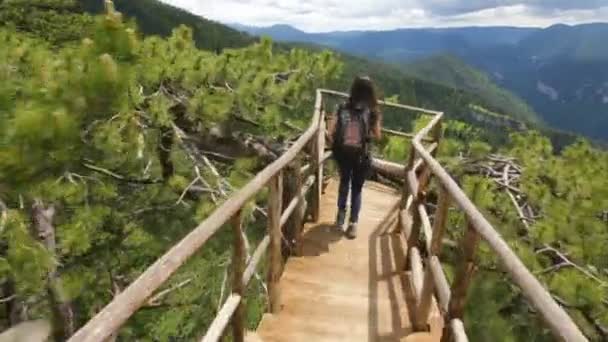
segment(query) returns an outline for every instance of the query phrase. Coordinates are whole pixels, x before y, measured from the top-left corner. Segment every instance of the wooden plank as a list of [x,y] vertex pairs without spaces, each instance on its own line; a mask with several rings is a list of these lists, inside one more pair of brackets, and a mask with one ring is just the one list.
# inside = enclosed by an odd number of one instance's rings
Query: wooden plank
[[468,342],[468,338],[465,331],[463,323],[460,319],[454,319],[450,321],[450,324],[452,332],[454,338],[454,342]]
[[431,223],[425,206],[419,203],[418,208],[418,215],[420,216],[422,228],[422,232],[424,233],[425,246],[427,255],[430,252],[432,240],[433,233]]
[[419,251],[417,247],[412,247],[409,252],[410,256],[409,261],[410,261],[411,277],[411,282],[413,291],[415,298],[414,298],[416,303],[420,302],[423,284],[423,276],[424,278],[422,260]]
[[451,293],[449,285],[441,264],[437,256],[431,256],[429,260],[428,266],[432,272],[434,285],[436,291],[440,310],[443,316],[447,315],[448,312]]
[[[232,222],[234,243],[233,244],[233,255],[232,266],[233,270],[232,279],[232,289],[233,293],[241,297],[245,297],[245,289],[242,282],[243,273],[245,268],[246,259],[245,242],[242,230],[242,221],[241,210],[233,218]],[[239,303],[232,318],[233,337],[233,341],[238,342],[244,342],[245,325],[244,310],[243,304]]]
[[318,130],[322,96],[321,91],[318,89],[312,124],[289,149],[289,150],[259,173],[246,185],[238,191],[225,202],[206,219],[161,257],[84,326],[70,338],[69,342],[96,341],[105,340],[123,325],[135,311],[143,305],[152,294],[212,236],[239,210],[266,185],[266,183],[295,158],[300,151],[306,146]]
[[430,252],[431,255],[440,255],[445,228],[448,216],[448,212],[450,204],[450,199],[448,191],[443,187],[441,187],[439,193],[439,197],[434,219],[432,233],[432,238]]
[[424,278],[420,298],[416,305],[414,317],[414,329],[417,331],[426,331],[429,329],[428,325],[428,321],[432,303],[434,288],[435,288],[433,275],[430,267],[430,263],[427,261],[426,268],[424,272]]
[[400,232],[403,232],[406,239],[406,241],[408,241],[411,235],[411,222],[412,218],[410,214],[409,207],[405,207],[407,208],[401,210],[400,213],[400,228],[401,226]]
[[270,244],[270,236],[266,235],[262,240],[252,255],[243,274],[242,281],[243,287],[247,287],[259,264],[262,258],[266,252]]
[[232,294],[227,300],[214,320],[201,341],[204,342],[216,342],[220,340],[225,329],[229,323],[233,314],[237,309],[241,301],[241,296],[234,294]]
[[540,314],[558,340],[567,341],[588,341],[565,311],[555,301],[551,295],[534,276],[476,207],[447,172],[424,148],[421,144],[414,139],[412,143],[433,173],[447,190],[456,205],[462,209],[475,229],[489,245],[513,280],[520,288],[525,297]]
[[282,172],[279,172],[270,182],[269,186],[268,211],[268,233],[270,237],[270,258],[268,274],[268,286],[270,313],[277,313],[280,309],[280,286],[279,281],[282,268],[282,254],[281,250],[282,236],[280,221],[282,203]]

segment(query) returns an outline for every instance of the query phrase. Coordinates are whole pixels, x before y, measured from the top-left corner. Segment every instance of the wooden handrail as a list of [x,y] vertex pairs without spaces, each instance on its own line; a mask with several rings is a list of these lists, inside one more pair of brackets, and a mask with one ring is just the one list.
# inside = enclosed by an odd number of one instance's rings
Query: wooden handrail
[[421,142],[422,138],[435,128],[441,121],[443,114],[439,113],[430,123],[417,133],[412,142],[413,152],[422,158],[434,177],[438,179],[441,185],[448,193],[458,207],[464,211],[470,225],[489,245],[491,249],[497,256],[513,280],[520,288],[524,296],[540,314],[556,338],[563,341],[588,341],[582,333],[562,307],[558,305],[551,295],[532,274],[518,257],[471,201],[447,172],[424,147]]

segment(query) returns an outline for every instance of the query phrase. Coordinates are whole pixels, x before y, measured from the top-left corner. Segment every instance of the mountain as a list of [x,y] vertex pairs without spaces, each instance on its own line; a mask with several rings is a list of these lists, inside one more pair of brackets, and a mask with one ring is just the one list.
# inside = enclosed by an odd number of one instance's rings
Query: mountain
[[[166,36],[170,35],[172,30],[180,25],[189,26],[193,31],[193,38],[199,48],[217,51],[227,47],[242,47],[251,44],[257,40],[249,35],[221,24],[193,14],[189,12],[155,0],[113,0],[116,9],[128,17],[136,20],[139,29],[147,34]],[[84,10],[95,14],[104,11],[102,0],[77,0]]]
[[455,28],[401,29],[385,31],[338,31],[322,33],[307,33],[287,25],[277,25],[266,27],[254,27],[235,24],[233,28],[255,35],[269,36],[277,41],[290,42],[304,42],[320,44],[353,54],[392,61],[400,61],[421,58],[446,51],[464,53],[472,48],[485,48],[500,45],[513,45],[540,29],[532,28],[500,27],[469,27]]
[[403,68],[406,73],[420,79],[444,85],[476,94],[487,101],[492,107],[500,109],[503,112],[511,114],[514,118],[525,121],[540,122],[539,118],[532,108],[521,99],[510,92],[496,85],[490,77],[485,73],[474,68],[467,64],[459,58],[451,55],[440,55],[404,64]]
[[280,24],[262,28],[258,27],[241,25],[237,24],[228,25],[236,30],[250,34],[258,36],[267,36],[272,37],[275,41],[292,42],[311,42],[315,41],[311,38],[307,38],[308,34],[293,27],[289,25],[282,25]]
[[[475,72],[467,72],[462,68],[435,56],[449,54],[453,55],[490,76],[490,81],[514,93],[525,101],[539,114],[544,122],[554,128],[582,134],[594,139],[608,141],[608,67],[608,45],[604,42],[608,34],[608,23],[597,23],[572,26],[559,24],[546,28],[476,27],[433,29],[403,29],[384,31],[363,31],[316,33],[306,33],[292,28],[298,34],[275,36],[272,28],[243,28],[248,31],[268,35],[279,40],[293,40],[324,45],[352,54],[400,64],[410,64],[409,73],[419,77],[453,87],[472,90],[467,81],[452,76],[468,74],[464,79],[479,79]],[[427,58],[432,58],[419,64],[413,63]],[[492,84],[487,90],[497,90]],[[430,72],[416,72],[420,68]],[[454,82],[466,82],[461,85]],[[499,93],[505,93],[499,88]]]

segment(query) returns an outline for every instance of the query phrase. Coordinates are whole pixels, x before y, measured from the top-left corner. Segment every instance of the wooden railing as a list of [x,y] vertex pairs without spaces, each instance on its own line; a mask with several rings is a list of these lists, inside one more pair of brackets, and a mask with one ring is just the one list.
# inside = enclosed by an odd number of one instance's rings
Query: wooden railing
[[[434,157],[442,135],[442,121],[443,113],[429,113],[436,115],[429,124],[415,135],[406,167],[400,169],[398,165],[382,161],[375,161],[375,167],[394,174],[402,174],[405,186],[403,190],[402,208],[399,214],[399,226],[404,233],[407,243],[407,259],[416,307],[412,313],[415,330],[426,330],[433,296],[436,295],[441,313],[444,319],[444,331],[441,341],[467,341],[462,321],[468,288],[475,270],[475,252],[479,243],[483,239],[498,258],[513,281],[520,289],[523,295],[538,312],[557,340],[565,341],[588,341],[564,310],[526,267],[463,191]],[[462,254],[451,288],[448,282],[439,259],[449,206],[451,202],[463,211],[467,221],[465,234],[460,243]],[[432,225],[426,207],[426,196],[432,176],[439,182],[440,192]],[[427,140],[427,134],[432,134],[433,143],[425,147],[422,142]],[[421,250],[426,256],[424,262],[421,257]]]
[[[323,165],[332,155],[325,151],[325,118],[323,95],[346,97],[344,93],[327,90],[317,90],[312,123],[289,150],[259,173],[246,185],[235,193],[192,231],[153,264],[74,335],[68,341],[104,341],[117,332],[127,321],[163,284],[182,265],[227,223],[231,224],[234,237],[232,268],[233,277],[232,292],[208,329],[202,341],[217,341],[223,336],[228,325],[232,324],[233,339],[238,342],[243,341],[245,328],[243,302],[247,286],[265,254],[269,252],[268,287],[270,312],[277,313],[281,295],[279,280],[283,266],[282,237],[285,226],[295,233],[295,255],[301,253],[301,238],[305,214],[307,207],[306,196],[312,189],[310,211],[312,220],[317,221],[319,217],[323,179]],[[373,167],[378,171],[404,179],[403,199],[399,214],[401,230],[408,241],[407,252],[416,307],[412,315],[416,330],[425,330],[433,297],[437,297],[442,312],[446,320],[444,340],[467,341],[462,322],[462,313],[467,289],[474,267],[474,252],[480,238],[486,240],[524,294],[546,321],[556,337],[566,341],[585,341],[584,337],[568,316],[553,300],[550,295],[532,275],[442,167],[433,157],[441,138],[441,121],[443,113],[405,105],[381,102],[382,105],[433,115],[433,120],[413,137],[411,152],[406,166],[374,159]],[[463,244],[465,257],[451,289],[438,258],[441,248],[441,242],[450,201],[462,208],[468,220],[468,227]],[[269,187],[267,233],[247,261],[245,253],[245,242],[242,235],[242,209],[261,189]],[[426,211],[426,190],[432,175],[439,181],[442,189],[433,226]],[[307,148],[313,163],[301,166],[298,156]],[[289,189],[283,189],[283,176],[290,180]],[[426,237],[424,246],[419,245],[419,237]],[[386,130],[388,134],[408,135]],[[421,249],[426,256],[423,264]],[[282,203],[283,198],[288,198],[289,203]]]

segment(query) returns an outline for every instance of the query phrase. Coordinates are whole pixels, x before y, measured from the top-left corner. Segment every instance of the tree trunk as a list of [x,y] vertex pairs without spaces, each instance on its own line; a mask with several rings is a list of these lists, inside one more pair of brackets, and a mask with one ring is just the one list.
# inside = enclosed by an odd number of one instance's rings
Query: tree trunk
[[[75,324],[74,311],[71,303],[67,298],[63,289],[62,283],[58,273],[56,267],[52,267],[49,271],[47,289],[49,300],[52,306],[54,325],[54,335],[57,340],[67,340],[75,331]],[[33,220],[38,238],[52,255],[56,255],[56,246],[55,229],[53,225],[53,220],[56,209],[52,205],[45,209],[41,200],[36,200],[33,206]]]

